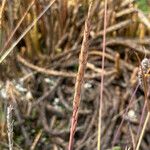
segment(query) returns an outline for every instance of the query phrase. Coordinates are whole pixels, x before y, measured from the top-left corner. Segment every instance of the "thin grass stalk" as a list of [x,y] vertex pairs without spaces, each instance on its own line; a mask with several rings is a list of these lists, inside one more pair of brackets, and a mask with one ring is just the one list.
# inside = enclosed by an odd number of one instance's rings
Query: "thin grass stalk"
[[[138,141],[138,135],[140,135],[141,128],[144,121],[144,117],[146,109],[147,103],[147,101],[145,101],[142,111],[141,118],[140,119],[140,123],[138,129],[136,141],[137,144]],[[150,93],[150,91],[148,91],[148,96]],[[150,89],[149,88],[149,90],[150,90]]]
[[125,118],[126,115],[130,107],[130,104],[132,104],[134,97],[139,87],[139,84],[138,84],[135,89],[133,93],[129,102],[129,104],[125,111],[123,119],[122,119],[120,124],[113,139],[112,145],[112,149],[113,148],[119,135],[119,133],[124,122]]
[[17,24],[14,30],[13,31],[10,35],[8,39],[4,45],[4,46],[0,52],[0,55],[2,55],[2,53],[7,47],[14,35],[24,20],[29,11],[33,5],[35,1],[36,0],[33,0],[30,5],[29,5],[27,9],[20,20]]
[[36,146],[37,145],[40,138],[43,132],[41,129],[36,136],[31,146],[30,150],[35,150]]
[[5,53],[1,56],[0,57],[0,63],[2,63],[5,58],[9,55],[14,48],[26,34],[31,30],[34,25],[47,11],[54,3],[56,0],[53,0],[53,1],[46,6],[46,7],[34,21],[29,25],[26,29],[20,36],[11,46],[9,49],[7,49]]
[[150,117],[150,112],[148,112],[143,126],[140,136],[138,142],[136,149],[137,150],[139,150],[140,145],[145,131],[146,127]]
[[138,137],[139,139],[138,134],[139,136],[142,128],[142,124],[144,123],[144,117],[147,104],[147,102],[145,102],[143,107],[142,112],[140,119],[139,127],[138,128],[136,140],[136,145],[138,142]]
[[2,3],[2,5],[0,11],[0,30],[2,27],[2,16],[4,11],[5,3],[6,5],[6,0],[3,0]]
[[80,104],[81,94],[81,90],[84,78],[85,71],[87,62],[88,55],[89,43],[89,37],[91,29],[91,11],[93,3],[93,1],[91,1],[88,12],[88,14],[87,18],[85,22],[85,26],[83,40],[81,48],[81,50],[79,58],[79,64],[78,73],[76,79],[75,90],[73,102],[73,111],[71,123],[70,134],[68,149],[68,150],[72,150],[73,149],[74,137],[76,129],[78,117],[79,106]]
[[105,57],[106,41],[106,35],[107,19],[107,0],[105,0],[104,17],[104,23],[103,38],[103,47],[102,62],[102,70],[101,77],[100,92],[100,101],[99,105],[100,103],[99,109],[98,124],[98,133],[97,146],[97,150],[100,150],[101,148],[101,133],[102,117],[102,107],[103,95],[104,79],[104,67]]

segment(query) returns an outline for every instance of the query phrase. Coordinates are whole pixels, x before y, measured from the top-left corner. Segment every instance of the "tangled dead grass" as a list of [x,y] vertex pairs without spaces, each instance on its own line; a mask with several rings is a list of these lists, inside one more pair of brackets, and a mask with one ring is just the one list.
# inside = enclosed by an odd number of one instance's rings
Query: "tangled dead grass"
[[[87,15],[89,5],[88,1],[66,1],[57,1],[52,5],[38,22],[34,22],[49,3],[49,1],[19,1],[21,0],[8,2],[4,1],[1,5],[0,22],[0,36],[1,58],[14,44],[20,35],[25,32],[28,26],[32,24],[33,28],[27,32],[26,36],[22,36],[19,41],[11,51],[14,52],[6,57],[1,65],[0,86],[0,117],[0,147],[3,149],[8,147],[7,140],[6,111],[7,103],[10,102],[14,107],[13,113],[14,129],[13,145],[15,149],[66,149],[68,145],[70,130],[70,123],[71,115],[73,110],[72,105],[75,81],[78,65],[78,58],[81,47],[83,37],[84,25]],[[100,76],[103,71],[104,75],[104,86],[101,137],[101,150],[111,149],[112,145],[117,146],[121,149],[130,148],[137,148],[137,142],[139,138],[137,131],[142,134],[141,130],[146,116],[146,105],[143,100],[145,98],[143,90],[137,84],[137,75],[139,63],[134,51],[138,53],[138,57],[142,60],[146,55],[148,59],[150,54],[149,47],[150,40],[149,35],[149,16],[143,13],[137,6],[137,2],[126,0],[115,0],[117,1],[108,0],[107,25],[106,31],[107,35],[105,57],[105,70],[100,69],[103,55],[102,50],[102,43],[104,12],[104,1],[95,0],[91,12],[92,19],[91,22],[91,30],[89,40],[89,55],[85,72],[85,80],[82,89],[80,107],[78,113],[78,123],[74,139],[74,148],[77,150],[88,150],[95,149],[97,144],[99,93]],[[145,134],[139,146],[141,150],[145,150],[149,149],[149,135],[148,131],[150,127],[148,123],[144,128]],[[7,81],[11,82],[9,88],[11,92],[7,93],[6,85]],[[149,100],[149,89],[146,96]],[[115,134],[120,126],[117,136]]]

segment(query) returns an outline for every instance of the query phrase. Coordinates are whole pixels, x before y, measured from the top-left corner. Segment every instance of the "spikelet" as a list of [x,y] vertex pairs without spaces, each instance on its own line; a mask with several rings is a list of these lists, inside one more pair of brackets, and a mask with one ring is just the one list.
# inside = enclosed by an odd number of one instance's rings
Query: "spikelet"
[[9,107],[8,105],[7,112],[7,122],[8,136],[9,146],[9,150],[13,150],[13,128],[12,115],[12,109],[13,109],[11,105]]
[[[139,66],[138,77],[139,84],[140,84],[143,89],[144,84],[143,77],[144,76],[149,73],[148,72],[148,71],[150,67],[150,60],[148,58],[144,58],[141,63],[141,66]],[[148,79],[144,77],[146,80],[147,83]]]

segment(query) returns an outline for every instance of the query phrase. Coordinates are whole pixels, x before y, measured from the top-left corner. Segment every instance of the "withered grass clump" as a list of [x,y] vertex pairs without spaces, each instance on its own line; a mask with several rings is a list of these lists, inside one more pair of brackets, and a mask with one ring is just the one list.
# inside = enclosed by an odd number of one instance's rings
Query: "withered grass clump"
[[[13,136],[13,149],[48,149],[57,150],[61,149],[65,150],[68,148],[69,136],[70,134],[70,140],[69,149],[84,150],[91,150],[96,148],[98,143],[102,150],[114,148],[129,149],[138,149],[145,150],[149,149],[149,125],[145,114],[149,97],[149,72],[145,75],[147,87],[146,91],[139,87],[138,80],[138,68],[145,55],[148,59],[150,55],[149,47],[150,39],[150,19],[148,14],[140,10],[138,3],[134,0],[108,0],[107,13],[105,18],[105,1],[95,0],[90,11],[90,16],[92,16],[92,22],[89,26],[88,12],[90,4],[90,0],[31,0],[24,1],[18,0],[8,1],[4,0],[0,2],[0,107],[0,149],[6,149],[9,147],[7,133],[7,111],[8,101],[13,101],[15,105],[13,117],[14,121]],[[99,104],[101,107],[101,123],[100,127],[101,135],[101,140],[98,135]],[[105,43],[103,38],[104,28],[104,19],[107,20],[107,28],[104,29],[107,36]],[[6,87],[8,80],[11,84],[11,95],[8,96]],[[141,69],[139,79],[144,83],[143,77],[141,73]],[[101,75],[105,75],[103,83],[101,81]],[[100,83],[103,88],[101,94],[99,87]],[[99,103],[99,96],[101,96],[103,103]],[[105,46],[105,51],[101,51]],[[149,65],[145,70],[149,69]],[[76,86],[74,91],[74,84]]]

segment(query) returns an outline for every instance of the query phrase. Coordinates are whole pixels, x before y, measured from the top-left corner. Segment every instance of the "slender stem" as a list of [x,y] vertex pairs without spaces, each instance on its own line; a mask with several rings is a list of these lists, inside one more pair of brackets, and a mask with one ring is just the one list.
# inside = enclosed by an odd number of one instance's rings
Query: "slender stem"
[[141,118],[140,119],[139,126],[137,131],[136,144],[137,144],[140,133],[142,128],[142,124],[144,123],[144,117],[147,104],[147,101],[145,101],[144,104],[142,111]]
[[125,117],[134,99],[134,97],[139,87],[139,84],[138,84],[135,89],[133,93],[129,102],[129,104],[125,111],[123,118],[121,121],[121,122],[117,130],[112,143],[112,148],[114,146],[117,139],[120,131],[125,119]]
[[148,112],[148,113],[145,120],[142,130],[141,134],[140,135],[140,139],[139,137],[138,143],[136,149],[137,150],[139,150],[140,145],[145,131],[146,127],[150,117],[150,112]]
[[107,0],[105,0],[104,16],[104,23],[103,38],[103,48],[102,63],[102,69],[101,78],[100,93],[100,102],[99,111],[98,126],[98,139],[97,146],[97,150],[100,150],[101,148],[101,132],[102,116],[102,106],[103,94],[104,78],[104,71],[103,73],[104,67],[105,56],[106,42],[106,35],[107,19]]

